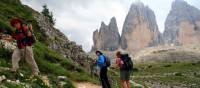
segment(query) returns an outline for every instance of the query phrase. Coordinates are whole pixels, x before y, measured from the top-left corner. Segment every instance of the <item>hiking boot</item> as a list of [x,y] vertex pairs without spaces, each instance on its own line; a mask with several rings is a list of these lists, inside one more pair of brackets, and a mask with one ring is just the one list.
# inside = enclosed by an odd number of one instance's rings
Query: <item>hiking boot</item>
[[39,73],[32,73],[32,76],[31,74],[30,79],[31,79],[35,77],[40,77]]
[[18,72],[18,70],[16,69],[10,68],[10,71],[14,73]]

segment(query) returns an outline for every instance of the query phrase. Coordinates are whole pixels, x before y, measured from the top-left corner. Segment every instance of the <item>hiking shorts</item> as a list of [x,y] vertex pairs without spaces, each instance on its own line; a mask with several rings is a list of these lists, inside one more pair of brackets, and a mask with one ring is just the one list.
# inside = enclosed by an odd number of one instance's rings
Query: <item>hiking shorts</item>
[[120,79],[124,81],[126,81],[130,80],[130,76],[131,72],[132,71],[120,70]]

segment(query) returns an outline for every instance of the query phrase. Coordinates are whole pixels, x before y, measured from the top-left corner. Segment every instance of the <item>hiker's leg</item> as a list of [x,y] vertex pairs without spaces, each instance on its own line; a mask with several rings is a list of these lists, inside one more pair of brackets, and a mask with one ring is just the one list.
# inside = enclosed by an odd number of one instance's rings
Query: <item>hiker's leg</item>
[[131,88],[130,79],[131,73],[133,72],[129,71],[128,72],[127,76],[128,74],[128,78],[126,82],[127,86],[127,88]]
[[107,86],[107,88],[111,88],[108,78],[107,73],[107,67],[105,67],[105,75],[104,73],[105,77],[105,81]]
[[126,81],[127,88],[131,88],[130,81],[129,79],[128,81]]
[[19,62],[21,58],[21,54],[20,51],[21,53],[20,49],[16,48],[13,53],[12,56],[12,71],[17,71],[19,68]]
[[102,67],[101,70],[101,76],[102,80],[103,88],[111,88],[110,84],[108,80],[107,73],[107,67]]
[[101,68],[100,73],[100,78],[102,86],[102,88],[107,88],[106,85],[105,81],[104,72],[105,72],[103,68]]
[[26,55],[26,60],[29,65],[31,66],[33,75],[38,75],[39,71],[38,67],[34,59],[32,48],[31,46],[27,46],[26,49],[25,55],[26,53],[25,57]]
[[128,76],[127,71],[123,70],[120,70],[120,74],[121,84],[123,87],[123,88],[127,88],[127,84],[126,81],[128,78]]
[[126,81],[122,80],[121,81],[122,88],[127,88],[127,86]]

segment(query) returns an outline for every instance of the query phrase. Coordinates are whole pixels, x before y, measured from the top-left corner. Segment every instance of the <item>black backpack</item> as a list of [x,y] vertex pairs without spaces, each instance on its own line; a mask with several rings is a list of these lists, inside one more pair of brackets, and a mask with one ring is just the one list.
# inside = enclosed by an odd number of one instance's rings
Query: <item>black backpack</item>
[[105,63],[107,67],[110,67],[111,63],[110,59],[108,57],[104,56],[105,60]]
[[32,29],[30,29],[30,25],[28,24],[24,24],[24,26],[27,26],[29,31],[31,32],[32,36],[27,38],[29,38],[29,39],[32,43],[36,43],[37,40],[35,35]]
[[131,59],[131,56],[130,58],[128,54],[123,54],[121,57],[121,59],[123,62],[124,63],[120,69],[122,70],[126,70],[130,71],[133,70],[133,63]]

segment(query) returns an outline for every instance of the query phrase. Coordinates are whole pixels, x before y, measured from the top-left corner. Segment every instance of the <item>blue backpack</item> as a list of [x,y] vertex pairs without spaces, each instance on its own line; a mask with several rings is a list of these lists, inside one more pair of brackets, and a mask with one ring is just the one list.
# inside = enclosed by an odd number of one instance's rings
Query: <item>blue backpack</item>
[[111,63],[110,59],[108,57],[104,56],[105,60],[105,63],[107,67],[110,67]]

